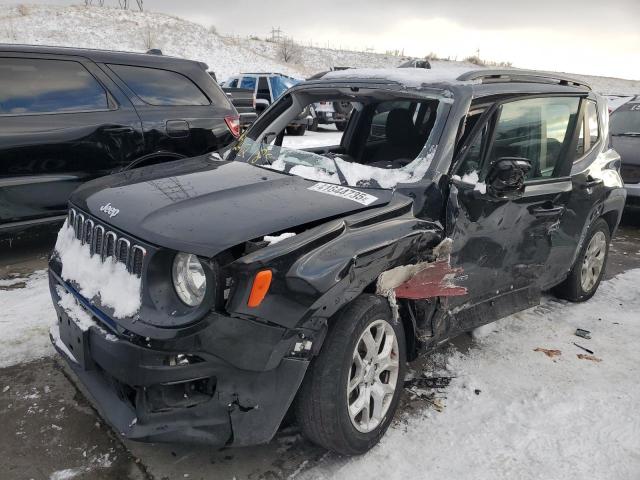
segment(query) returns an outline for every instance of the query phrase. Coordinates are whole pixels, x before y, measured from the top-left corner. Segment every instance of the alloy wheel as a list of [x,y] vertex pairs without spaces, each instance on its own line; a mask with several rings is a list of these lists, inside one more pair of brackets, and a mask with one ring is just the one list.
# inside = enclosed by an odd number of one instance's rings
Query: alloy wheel
[[582,264],[581,275],[581,286],[584,292],[590,292],[598,280],[604,265],[607,244],[605,234],[601,231],[597,231],[591,239],[586,249]]
[[371,432],[381,424],[392,402],[398,384],[399,358],[398,341],[392,326],[385,320],[379,319],[368,325],[357,341],[353,354],[347,385],[347,403],[349,416],[354,427],[361,433]]

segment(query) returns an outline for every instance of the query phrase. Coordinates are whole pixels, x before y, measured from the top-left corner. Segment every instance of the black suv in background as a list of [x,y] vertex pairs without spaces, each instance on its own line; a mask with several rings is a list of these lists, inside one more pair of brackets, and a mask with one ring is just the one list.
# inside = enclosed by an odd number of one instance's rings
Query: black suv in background
[[29,226],[59,221],[64,218],[70,193],[85,181],[121,170],[203,154],[227,146],[238,136],[238,115],[230,101],[207,72],[205,64],[166,56],[56,47],[0,45],[0,234],[22,230]]
[[640,209],[640,96],[637,96],[628,102],[619,107],[611,114],[610,127],[612,147],[620,154],[622,161],[621,173],[627,192],[627,207],[636,209]]

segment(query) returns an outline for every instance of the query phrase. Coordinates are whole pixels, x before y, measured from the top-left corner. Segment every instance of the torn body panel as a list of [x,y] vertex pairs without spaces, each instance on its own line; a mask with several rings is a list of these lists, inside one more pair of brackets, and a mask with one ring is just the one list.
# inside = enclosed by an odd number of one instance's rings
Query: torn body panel
[[458,296],[467,294],[467,288],[456,286],[453,282],[456,276],[462,272],[462,268],[452,268],[447,260],[439,260],[435,262],[420,265],[420,269],[408,280],[394,289],[396,298],[403,298],[416,300],[436,297],[441,296]]

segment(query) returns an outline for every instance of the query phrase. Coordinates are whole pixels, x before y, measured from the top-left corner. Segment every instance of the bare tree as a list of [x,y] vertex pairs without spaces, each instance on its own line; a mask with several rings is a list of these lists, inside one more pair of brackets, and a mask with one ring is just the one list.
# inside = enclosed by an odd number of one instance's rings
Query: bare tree
[[280,59],[287,63],[291,63],[297,61],[299,58],[301,53],[301,49],[299,45],[295,43],[293,39],[289,38],[283,38],[280,42],[278,46],[278,52]]

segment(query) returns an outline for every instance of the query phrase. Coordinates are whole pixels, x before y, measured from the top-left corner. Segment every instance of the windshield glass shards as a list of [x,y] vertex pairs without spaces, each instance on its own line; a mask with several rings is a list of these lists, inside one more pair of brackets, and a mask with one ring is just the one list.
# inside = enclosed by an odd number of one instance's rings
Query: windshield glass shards
[[[399,184],[419,182],[426,175],[436,151],[437,133],[446,115],[447,104],[434,98],[391,96],[379,99],[372,96],[354,97],[350,102],[340,98],[310,98],[306,101],[290,102],[290,107],[271,122],[260,129],[242,137],[228,158],[311,180],[351,187],[393,189]],[[300,137],[300,111],[311,111],[310,121],[319,126]]]
[[414,183],[423,178],[430,164],[435,152],[435,146],[405,166],[395,169],[377,167],[349,161],[338,154],[328,154],[322,155],[307,151],[256,142],[250,139],[245,139],[237,148],[236,160],[316,181],[356,187],[390,189],[401,183]]

